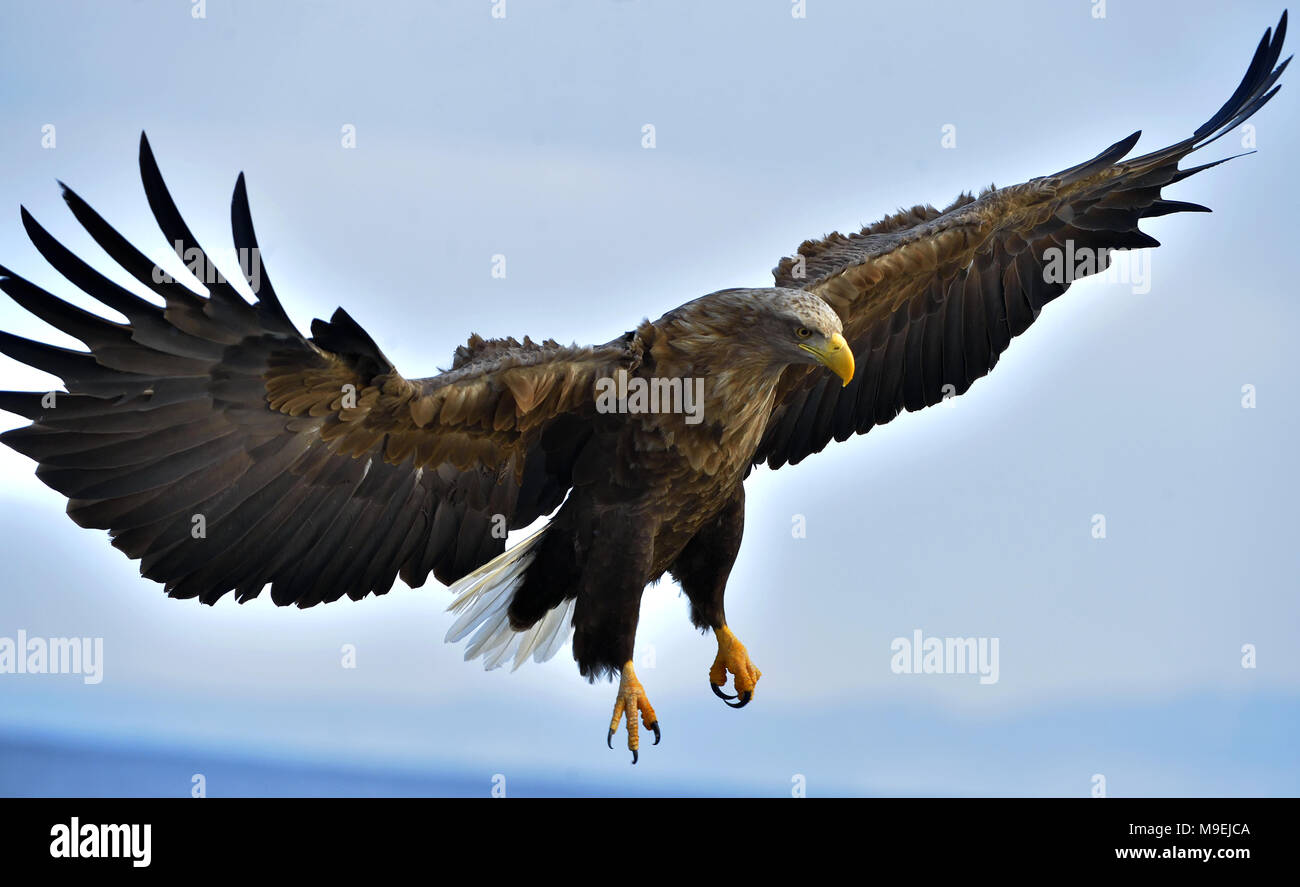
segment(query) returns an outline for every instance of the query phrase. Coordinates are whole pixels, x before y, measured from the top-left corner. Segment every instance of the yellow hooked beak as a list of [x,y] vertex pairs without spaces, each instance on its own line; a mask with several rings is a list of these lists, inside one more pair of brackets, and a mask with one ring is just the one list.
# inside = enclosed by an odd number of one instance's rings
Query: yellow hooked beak
[[817,360],[843,380],[843,386],[847,386],[854,377],[855,369],[855,363],[852,351],[844,337],[839,333],[835,333],[830,337],[824,350],[805,344],[800,344],[799,347],[813,355]]

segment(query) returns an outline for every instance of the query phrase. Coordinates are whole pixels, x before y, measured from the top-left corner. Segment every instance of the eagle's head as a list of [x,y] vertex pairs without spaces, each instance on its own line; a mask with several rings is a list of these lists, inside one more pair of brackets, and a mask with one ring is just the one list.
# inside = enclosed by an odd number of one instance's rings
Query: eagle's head
[[843,335],[843,327],[840,318],[822,298],[807,291],[783,288],[754,291],[756,300],[767,303],[769,309],[756,316],[756,326],[768,348],[786,365],[805,363],[821,364],[837,375],[846,387],[852,379],[855,371],[854,355]]
[[841,319],[821,297],[807,291],[785,288],[751,288],[719,291],[687,303],[664,317],[676,328],[676,336],[699,341],[678,341],[690,351],[693,345],[701,345],[701,351],[712,351],[721,341],[726,343],[728,365],[746,364],[767,376],[797,364],[821,364],[838,376],[846,387],[852,379],[855,369],[854,355],[844,337]]

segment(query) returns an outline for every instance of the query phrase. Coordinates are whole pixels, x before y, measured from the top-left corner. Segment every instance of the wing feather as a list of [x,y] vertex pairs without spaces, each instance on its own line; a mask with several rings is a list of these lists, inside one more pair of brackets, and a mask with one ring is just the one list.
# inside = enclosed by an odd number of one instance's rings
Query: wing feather
[[0,435],[3,442],[38,462],[37,477],[70,499],[67,512],[80,525],[109,530],[112,542],[173,596],[212,603],[232,590],[244,602],[270,584],[275,603],[305,606],[388,591],[398,576],[418,587],[430,573],[451,582],[497,555],[505,546],[491,519],[499,514],[513,530],[558,507],[571,484],[574,460],[589,436],[595,379],[635,363],[635,354],[623,340],[592,348],[474,337],[456,353],[452,370],[426,379],[406,380],[353,317],[340,309],[304,337],[288,318],[262,265],[242,173],[235,184],[230,219],[243,277],[257,298],[248,303],[212,262],[176,208],[145,138],[138,155],[145,193],[158,226],[206,292],[200,293],[165,274],[66,185],[62,194],[73,215],[110,257],[166,303],[162,308],[121,287],[78,258],[23,209],[22,223],[41,255],[70,282],[128,320],[120,324],[74,306],[0,266],[0,289],[37,317],[86,344],[86,351],[61,348],[0,332],[0,352],[62,378],[67,390],[48,394],[0,391],[0,406],[31,423]]
[[[1160,189],[1225,161],[1179,169],[1180,160],[1226,134],[1270,100],[1290,59],[1278,63],[1288,22],[1284,12],[1276,28],[1266,31],[1239,86],[1214,116],[1180,143],[1125,161],[1141,133],[1134,133],[1074,167],[1012,187],[987,190],[977,198],[965,193],[942,212],[926,205],[895,214],[850,236],[837,233],[801,245],[796,255],[783,259],[773,271],[777,286],[803,288],[821,295],[839,314],[859,365],[859,378],[843,389],[827,383],[824,374],[803,366],[789,368],[778,385],[776,405],[753,461],[775,467],[795,463],[855,430],[860,434],[899,415],[933,405],[950,393],[963,394],[974,381],[990,372],[1013,338],[1028,329],[1046,304],[1064,292],[1073,278],[1106,270],[1112,250],[1155,247],[1159,241],[1139,229],[1140,220],[1172,213],[1209,211],[1199,204],[1163,199]],[[1046,271],[1056,257],[1086,254],[1095,258],[1091,268],[1076,268],[1062,279]]]

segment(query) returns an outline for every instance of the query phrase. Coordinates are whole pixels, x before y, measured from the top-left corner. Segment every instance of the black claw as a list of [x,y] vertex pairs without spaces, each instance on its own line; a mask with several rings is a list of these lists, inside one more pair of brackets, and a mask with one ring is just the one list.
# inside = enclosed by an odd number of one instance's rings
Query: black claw
[[632,764],[635,765],[638,761],[638,752],[635,748],[632,751]]
[[608,733],[607,739],[607,743],[608,747],[612,750],[612,738],[616,730],[610,729]]
[[655,738],[654,745],[658,745],[661,738],[661,733],[659,723],[656,721],[647,726],[655,733]]
[[746,706],[752,699],[753,695],[752,691],[744,691],[737,703],[727,702],[726,704],[730,707],[738,709]]
[[710,683],[711,688],[714,694],[724,701],[736,699],[737,696],[725,694],[721,689],[721,685]]

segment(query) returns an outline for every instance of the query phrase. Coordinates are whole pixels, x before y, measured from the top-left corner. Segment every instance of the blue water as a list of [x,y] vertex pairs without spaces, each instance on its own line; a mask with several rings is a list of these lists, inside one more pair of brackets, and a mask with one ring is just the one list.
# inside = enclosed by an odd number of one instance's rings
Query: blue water
[[[342,765],[332,766],[250,758],[213,756],[212,752],[141,748],[103,748],[58,740],[26,739],[0,741],[0,797],[176,797],[189,795],[195,773],[203,773],[208,797],[491,797],[492,781],[477,773],[384,770]],[[505,787],[509,797],[587,797],[625,794],[608,785],[572,779],[563,774],[549,779],[524,774],[511,776]],[[636,794],[654,796],[748,793],[732,786],[668,785],[656,783]]]

